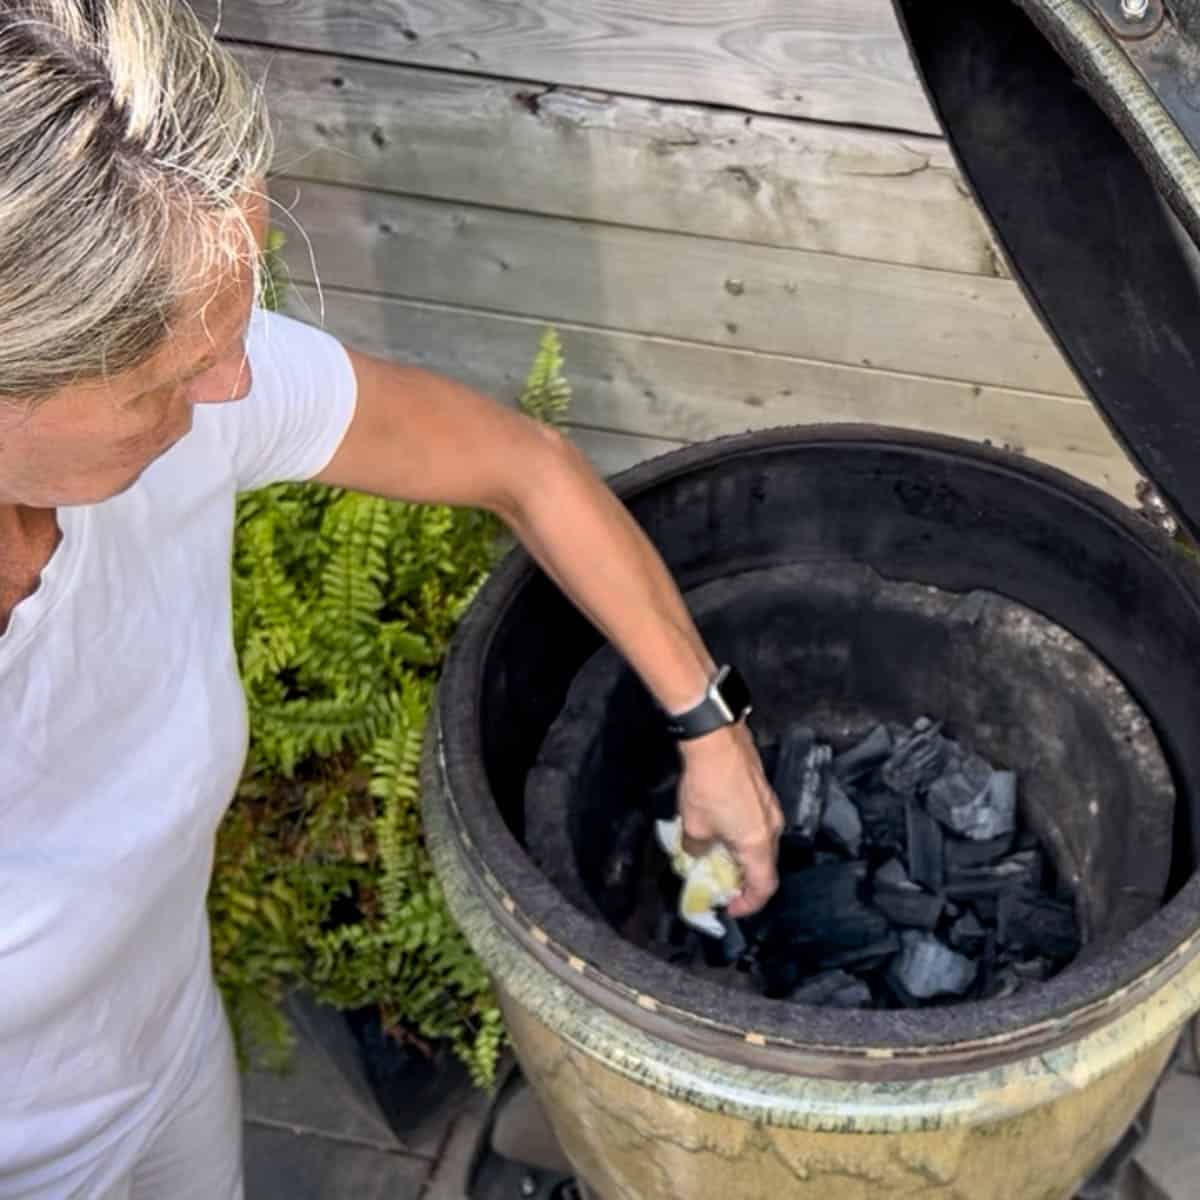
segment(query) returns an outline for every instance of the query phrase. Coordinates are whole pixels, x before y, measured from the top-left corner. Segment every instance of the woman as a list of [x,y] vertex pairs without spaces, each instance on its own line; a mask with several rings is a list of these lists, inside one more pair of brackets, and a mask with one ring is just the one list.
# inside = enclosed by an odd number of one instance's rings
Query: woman
[[167,0],[8,0],[0,5],[0,629],[0,716],[5,730],[0,802],[0,1197],[214,1200],[240,1195],[240,1120],[230,1038],[211,976],[204,908],[215,830],[238,779],[248,734],[230,635],[229,566],[235,493],[273,481],[311,479],[394,498],[484,507],[500,515],[577,605],[623,651],[667,713],[683,714],[681,809],[692,841],[724,840],[738,856],[745,885],[731,912],[752,912],[771,894],[780,817],[746,727],[707,693],[717,671],[653,548],[576,452],[559,437],[451,380],[348,351],[327,334],[254,308],[266,214],[261,188],[271,149],[261,98],[183,5]]

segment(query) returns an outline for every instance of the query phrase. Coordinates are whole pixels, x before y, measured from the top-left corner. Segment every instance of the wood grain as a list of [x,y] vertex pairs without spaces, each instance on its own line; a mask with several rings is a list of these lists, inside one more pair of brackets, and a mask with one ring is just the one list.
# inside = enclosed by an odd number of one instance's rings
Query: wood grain
[[335,52],[383,61],[493,75],[642,96],[700,102],[806,118],[934,133],[937,125],[919,87],[888,0],[757,0],[752,4],[729,0],[456,0],[193,0],[193,6],[211,28],[222,8],[220,31],[226,37],[301,49]]
[[[1059,394],[1079,394],[1075,379],[1011,281],[702,238],[623,228],[369,192],[330,185],[279,180],[272,189],[309,236],[322,281],[337,287],[821,360]],[[309,248],[293,233],[287,261],[297,280],[312,281]]]
[[523,83],[354,61],[332,56],[239,47],[236,54],[254,79],[264,81],[277,138],[276,170],[298,177],[526,211],[971,273],[1006,274],[986,228],[943,142],[936,138],[849,129],[767,116],[750,117],[705,107],[559,89],[543,93]]
[[[573,396],[570,417],[576,424],[613,433],[622,452],[632,456],[645,438],[645,456],[671,445],[777,425],[854,421],[938,432],[1016,449],[1059,467],[1130,500],[1136,475],[1091,404],[1081,400],[915,377],[557,324],[562,335]],[[356,348],[441,371],[510,402],[519,391],[542,329],[541,322],[441,306],[375,298],[326,289],[326,326]],[[319,302],[312,288],[296,289],[291,310],[302,319],[316,320]]]

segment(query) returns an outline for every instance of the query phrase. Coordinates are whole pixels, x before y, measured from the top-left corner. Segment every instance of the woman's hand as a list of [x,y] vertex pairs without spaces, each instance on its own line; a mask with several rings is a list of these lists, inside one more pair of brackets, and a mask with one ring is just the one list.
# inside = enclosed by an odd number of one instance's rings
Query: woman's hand
[[679,809],[683,824],[685,847],[693,855],[702,853],[715,840],[727,845],[743,872],[743,890],[727,908],[731,917],[745,916],[761,908],[777,888],[777,849],[784,822],[780,806],[766,778],[753,737],[744,722],[682,744],[683,772],[679,789]]

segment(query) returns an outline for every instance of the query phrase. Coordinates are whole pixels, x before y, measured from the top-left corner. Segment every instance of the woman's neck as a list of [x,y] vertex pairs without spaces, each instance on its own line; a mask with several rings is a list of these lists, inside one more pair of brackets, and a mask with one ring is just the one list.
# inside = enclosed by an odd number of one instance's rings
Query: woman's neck
[[42,573],[53,554],[61,537],[55,509],[33,509],[22,506],[0,504],[0,634],[6,629],[14,609],[38,587]]

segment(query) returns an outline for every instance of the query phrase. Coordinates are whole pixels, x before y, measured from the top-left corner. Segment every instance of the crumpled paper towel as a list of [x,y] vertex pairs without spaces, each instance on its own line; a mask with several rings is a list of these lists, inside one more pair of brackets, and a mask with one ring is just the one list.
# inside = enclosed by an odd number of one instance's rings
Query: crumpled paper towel
[[702,857],[694,857],[683,848],[683,831],[681,817],[668,821],[656,821],[656,835],[660,846],[669,859],[676,875],[684,881],[679,900],[679,915],[685,923],[712,937],[721,938],[725,935],[725,928],[715,911],[728,904],[741,891],[741,872],[729,849],[721,843],[715,843]]

